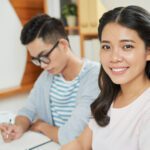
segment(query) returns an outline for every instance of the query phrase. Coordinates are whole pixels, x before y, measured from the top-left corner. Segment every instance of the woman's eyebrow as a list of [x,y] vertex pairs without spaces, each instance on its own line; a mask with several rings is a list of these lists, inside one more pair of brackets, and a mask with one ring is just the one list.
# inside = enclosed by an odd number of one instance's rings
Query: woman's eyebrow
[[119,41],[122,42],[129,42],[136,43],[134,40],[124,39]]

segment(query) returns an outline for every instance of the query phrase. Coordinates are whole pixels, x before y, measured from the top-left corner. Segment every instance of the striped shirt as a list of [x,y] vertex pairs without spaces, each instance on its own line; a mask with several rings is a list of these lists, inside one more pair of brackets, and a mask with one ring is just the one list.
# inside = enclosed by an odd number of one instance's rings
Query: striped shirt
[[66,81],[63,77],[62,75],[55,75],[53,79],[52,85],[50,93],[50,100],[52,115],[53,121],[55,126],[60,127],[65,124],[72,114],[72,113],[76,106],[76,98],[79,87],[80,82],[79,77],[78,75],[74,80],[70,81]]

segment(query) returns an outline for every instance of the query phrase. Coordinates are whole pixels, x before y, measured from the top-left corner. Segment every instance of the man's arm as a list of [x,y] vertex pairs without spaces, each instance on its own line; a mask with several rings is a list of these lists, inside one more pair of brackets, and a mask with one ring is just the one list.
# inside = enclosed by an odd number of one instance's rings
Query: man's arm
[[26,117],[24,116],[17,116],[15,120],[15,125],[21,127],[22,131],[22,133],[26,132],[29,128],[31,124],[30,120]]
[[54,141],[58,143],[58,128],[48,124],[48,123],[45,122],[39,119],[40,120],[38,120],[34,123],[33,124],[30,129],[33,131],[40,132],[48,137]]

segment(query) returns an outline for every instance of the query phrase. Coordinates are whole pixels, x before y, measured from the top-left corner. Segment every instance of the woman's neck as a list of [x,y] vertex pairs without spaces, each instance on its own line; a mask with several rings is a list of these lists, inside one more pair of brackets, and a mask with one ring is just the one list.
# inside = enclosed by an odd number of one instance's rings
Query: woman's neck
[[146,78],[144,78],[139,81],[139,82],[137,81],[133,84],[134,83],[126,85],[121,85],[121,90],[116,99],[114,102],[114,103],[113,107],[118,108],[124,107],[128,105],[138,98],[149,86],[150,88],[150,80]]

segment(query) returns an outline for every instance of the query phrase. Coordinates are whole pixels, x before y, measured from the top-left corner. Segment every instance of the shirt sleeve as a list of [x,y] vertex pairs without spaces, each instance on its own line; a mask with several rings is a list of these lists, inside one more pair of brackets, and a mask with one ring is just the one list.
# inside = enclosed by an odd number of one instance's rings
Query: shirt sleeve
[[37,114],[37,104],[38,106],[37,99],[39,98],[39,94],[41,91],[41,82],[44,75],[44,73],[42,73],[37,80],[34,85],[34,86],[31,91],[27,99],[25,104],[17,113],[17,115],[20,115],[25,116],[32,122],[35,118]]
[[37,91],[38,91],[36,87],[34,87],[31,91],[28,97],[24,106],[18,111],[17,115],[25,116],[32,122],[34,119],[36,115],[36,102],[35,104],[36,97],[35,99],[36,95]]

